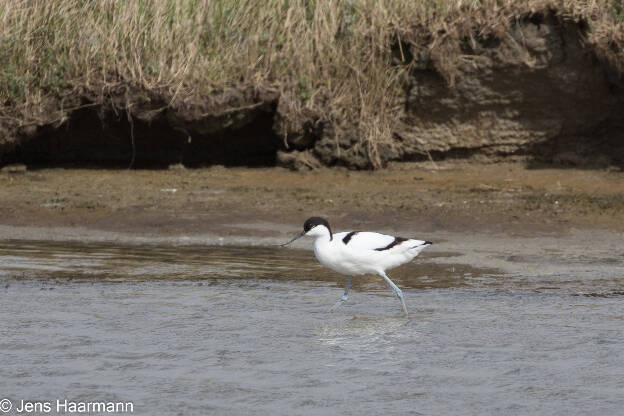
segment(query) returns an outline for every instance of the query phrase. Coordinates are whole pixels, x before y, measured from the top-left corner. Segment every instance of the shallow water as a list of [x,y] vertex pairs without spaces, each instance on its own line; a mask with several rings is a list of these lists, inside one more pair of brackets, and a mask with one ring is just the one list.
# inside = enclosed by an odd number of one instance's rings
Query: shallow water
[[56,400],[133,402],[135,414],[288,414],[563,415],[621,415],[624,403],[624,281],[618,267],[601,268],[585,261],[577,273],[518,275],[452,264],[453,253],[424,254],[414,263],[389,274],[404,290],[411,316],[403,318],[399,302],[379,278],[365,277],[356,281],[348,303],[333,313],[326,312],[342,294],[344,279],[318,266],[311,252],[279,249],[208,247],[128,247],[12,242],[0,244],[0,349],[2,353],[0,397],[13,401],[13,415],[21,400],[53,403],[52,415]]

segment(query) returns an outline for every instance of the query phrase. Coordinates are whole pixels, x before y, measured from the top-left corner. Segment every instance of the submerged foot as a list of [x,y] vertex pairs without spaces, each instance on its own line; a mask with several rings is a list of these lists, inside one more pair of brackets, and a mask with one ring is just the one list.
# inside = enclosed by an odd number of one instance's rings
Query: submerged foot
[[395,290],[396,297],[397,296],[401,302],[402,307],[405,315],[407,318],[408,314],[407,308],[405,303],[403,294],[401,290],[399,288],[396,292]]
[[348,298],[348,296],[344,295],[330,308],[329,312],[330,312],[334,311],[337,307],[341,306]]

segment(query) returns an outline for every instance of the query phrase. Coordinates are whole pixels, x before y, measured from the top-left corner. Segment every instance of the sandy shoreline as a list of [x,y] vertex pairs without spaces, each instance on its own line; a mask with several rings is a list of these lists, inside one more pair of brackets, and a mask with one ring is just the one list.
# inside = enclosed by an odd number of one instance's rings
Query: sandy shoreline
[[478,165],[456,162],[433,165],[426,163],[401,163],[380,171],[370,172],[322,169],[306,173],[289,171],[281,168],[226,168],[151,170],[42,169],[12,174],[0,173],[0,225],[35,227],[79,227],[106,232],[119,232],[141,236],[188,236],[210,234],[226,237],[233,236],[276,237],[314,215],[324,216],[338,229],[377,229],[399,233],[470,232],[500,233],[526,236],[560,234],[572,229],[589,229],[624,230],[624,172],[572,169],[527,169],[521,164]]
[[[441,232],[435,233],[435,244],[418,257],[415,262],[464,265],[510,276],[530,276],[567,275],[576,279],[603,273],[624,275],[624,251],[621,243],[623,237],[621,233],[602,230],[573,230],[564,235],[526,237],[487,233],[471,233]],[[285,232],[283,237],[254,237],[241,235],[222,237],[216,234],[198,234],[191,236],[151,236],[93,230],[85,228],[51,227],[16,227],[2,225],[0,229],[1,241],[48,241],[52,243],[109,244],[124,246],[171,246],[178,247],[182,256],[185,247],[203,247],[209,251],[210,247],[228,245],[258,247],[269,247],[284,242],[292,233]],[[312,250],[311,241],[302,240],[280,250]]]
[[[379,172],[356,172],[344,170],[322,170],[309,173],[292,172],[278,168],[256,169],[222,168],[146,171],[47,169],[0,175],[0,240],[19,240],[147,245],[201,246],[220,245],[268,246],[284,241],[299,230],[304,219],[312,215],[326,216],[337,230],[368,229],[400,235],[416,236],[435,241],[427,261],[444,261],[499,269],[508,273],[563,272],[596,262],[620,268],[622,232],[624,221],[624,174],[617,172],[544,169],[529,170],[518,164],[474,166],[469,164],[449,163],[434,167],[423,164],[399,164]],[[295,248],[310,249],[310,242],[301,242]]]

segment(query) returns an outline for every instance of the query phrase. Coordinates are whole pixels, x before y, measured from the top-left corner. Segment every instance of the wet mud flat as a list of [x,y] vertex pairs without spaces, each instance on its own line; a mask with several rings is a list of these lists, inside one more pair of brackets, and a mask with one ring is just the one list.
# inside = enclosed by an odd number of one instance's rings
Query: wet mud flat
[[[569,251],[548,252],[536,258],[518,242],[515,258],[507,258],[484,244],[472,254],[454,250],[432,250],[390,274],[404,290],[411,316],[403,317],[399,304],[380,278],[366,276],[356,280],[348,303],[331,314],[328,310],[342,293],[344,279],[318,266],[310,250],[249,247],[94,244],[13,240],[0,244],[0,320],[4,326],[0,343],[5,359],[0,389],[9,400],[95,400],[132,402],[136,414],[242,414],[371,414],[523,414],[618,415],[624,405],[624,329],[624,287],[622,259],[605,257],[610,250],[579,251],[573,244]],[[491,258],[489,267],[474,267],[465,263],[487,263],[478,258]]]
[[0,239],[7,239],[148,242],[176,242],[185,237],[202,244],[223,242],[265,244],[298,229],[306,218],[315,215],[326,217],[335,230],[373,230],[437,240],[439,233],[494,233],[524,237],[565,234],[574,229],[624,231],[624,173],[616,171],[527,167],[519,163],[480,165],[458,162],[397,163],[384,170],[373,172],[321,169],[311,172],[294,172],[279,168],[224,168],[186,169],[178,165],[168,170],[36,169],[0,174]]

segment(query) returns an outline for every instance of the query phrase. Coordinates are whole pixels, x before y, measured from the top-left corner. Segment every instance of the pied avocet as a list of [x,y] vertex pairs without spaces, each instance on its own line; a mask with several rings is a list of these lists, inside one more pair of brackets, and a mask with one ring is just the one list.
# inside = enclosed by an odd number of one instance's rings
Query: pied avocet
[[426,247],[434,243],[428,241],[398,237],[372,232],[364,232],[356,231],[333,233],[327,220],[320,217],[312,217],[305,221],[302,232],[287,243],[281,245],[284,246],[304,236],[314,237],[314,253],[321,264],[337,272],[348,276],[346,287],[344,294],[334,306],[332,310],[347,300],[353,275],[377,274],[384,278],[401,302],[404,313],[407,315],[407,310],[402,291],[391,280],[386,274],[386,270],[396,267],[411,261]]

